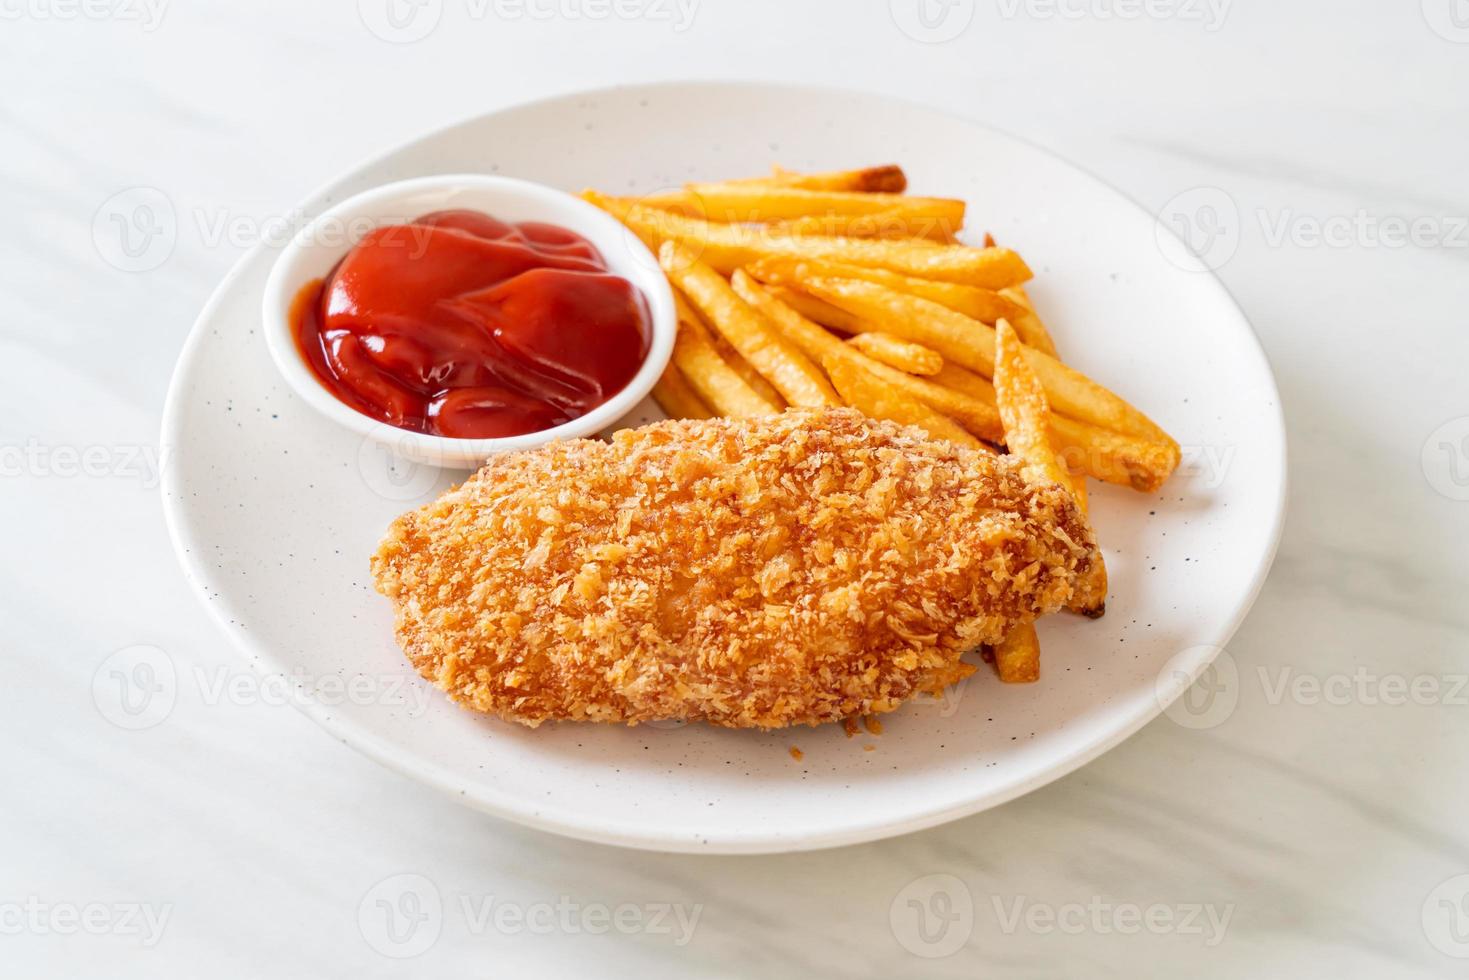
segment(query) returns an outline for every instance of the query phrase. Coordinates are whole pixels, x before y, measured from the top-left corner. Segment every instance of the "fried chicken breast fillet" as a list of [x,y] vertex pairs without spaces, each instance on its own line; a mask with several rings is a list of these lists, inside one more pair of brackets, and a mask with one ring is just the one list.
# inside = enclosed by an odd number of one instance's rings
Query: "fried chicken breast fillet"
[[934,441],[919,430],[871,420],[848,408],[759,418],[664,422],[618,433],[610,442],[578,440],[496,457],[462,485],[394,522],[371,563],[375,584],[396,606],[396,637],[418,671],[465,706],[531,726],[554,719],[633,723],[666,719],[702,720],[719,726],[772,728],[891,711],[916,692],[936,692],[973,672],[960,654],[1003,637],[1013,626],[1062,607],[1097,554],[1091,529],[1063,488],[1029,482],[1010,460]]

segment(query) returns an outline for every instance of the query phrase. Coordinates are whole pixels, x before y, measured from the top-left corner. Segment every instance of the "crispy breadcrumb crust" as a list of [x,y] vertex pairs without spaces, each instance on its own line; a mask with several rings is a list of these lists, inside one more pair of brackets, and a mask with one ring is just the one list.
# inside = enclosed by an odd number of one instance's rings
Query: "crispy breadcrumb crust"
[[634,723],[664,719],[703,720],[720,726],[774,728],[891,711],[916,692],[936,692],[973,671],[959,656],[981,644],[996,642],[1015,625],[1061,608],[1096,553],[1091,529],[1062,487],[1028,482],[1015,463],[932,440],[918,429],[871,420],[848,408],[758,418],[671,421],[620,432],[609,442],[578,440],[496,457],[462,485],[394,522],[371,563],[377,589],[395,602],[398,640],[417,670],[463,705],[531,726],[552,719]]

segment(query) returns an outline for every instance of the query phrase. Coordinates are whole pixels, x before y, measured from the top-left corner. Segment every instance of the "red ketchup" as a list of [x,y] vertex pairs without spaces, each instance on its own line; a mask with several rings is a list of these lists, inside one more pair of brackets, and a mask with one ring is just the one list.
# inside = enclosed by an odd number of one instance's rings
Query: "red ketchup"
[[299,348],[321,381],[338,399],[361,413],[403,429],[455,438],[503,437],[544,430],[582,416],[618,392],[634,377],[647,355],[652,334],[646,299],[628,280],[612,274],[593,244],[564,228],[538,223],[509,224],[473,210],[430,213],[407,224],[375,228],[324,279],[311,282],[296,295],[290,313]]

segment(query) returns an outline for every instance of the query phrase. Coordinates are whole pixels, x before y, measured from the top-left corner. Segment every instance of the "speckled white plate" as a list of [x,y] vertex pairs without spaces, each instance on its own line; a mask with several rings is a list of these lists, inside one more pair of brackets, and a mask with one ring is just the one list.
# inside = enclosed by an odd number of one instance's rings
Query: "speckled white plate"
[[[428,500],[460,476],[391,463],[382,449],[331,425],[292,396],[271,365],[258,323],[261,291],[275,251],[258,247],[228,275],[202,313],[181,356],[167,402],[163,441],[172,456],[164,481],[166,509],[180,558],[199,595],[243,654],[261,671],[293,678],[308,713],[330,733],[385,764],[496,816],[589,840],[662,850],[765,853],[855,843],[935,825],[1012,799],[1084,764],[1150,721],[1232,635],[1262,583],[1278,540],[1284,492],[1284,434],[1274,381],[1251,328],[1218,282],[1183,253],[1150,215],[1090,176],[1030,145],[961,119],[882,97],[813,89],[729,84],[680,84],[619,89],[561,98],[485,116],[422,138],[343,176],[303,205],[309,217],[345,196],[384,182],[435,173],[485,172],[530,178],[570,190],[593,185],[618,193],[651,192],[683,181],[761,173],[772,163],[818,169],[897,161],[908,170],[913,192],[967,197],[975,236],[987,229],[1025,255],[1038,274],[1030,290],[1066,358],[1138,404],[1186,444],[1185,466],[1158,497],[1099,487],[1092,504],[1112,583],[1104,620],[1054,616],[1042,623],[1043,677],[1036,685],[1004,686],[985,668],[942,701],[916,702],[883,719],[884,733],[848,738],[838,725],[765,734],[685,727],[512,726],[458,709],[417,678],[393,642],[389,604],[369,586],[368,558],[393,515]],[[658,409],[647,402],[626,423],[655,419]]]

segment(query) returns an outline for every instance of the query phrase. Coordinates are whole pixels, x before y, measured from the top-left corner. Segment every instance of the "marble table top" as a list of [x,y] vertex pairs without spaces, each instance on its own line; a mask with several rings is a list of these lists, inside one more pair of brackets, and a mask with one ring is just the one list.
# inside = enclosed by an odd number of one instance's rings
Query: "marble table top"
[[[0,972],[9,977],[183,977],[631,975],[641,976],[1462,977],[1469,952],[1469,784],[1462,759],[1469,734],[1469,383],[1468,3],[1224,0],[361,0],[330,4],[149,0],[0,0],[0,378],[0,633]],[[172,366],[193,318],[217,282],[271,222],[335,173],[413,134],[499,106],[581,88],[679,78],[741,78],[844,85],[901,95],[977,118],[1058,151],[1157,211],[1189,193],[1207,193],[1230,240],[1217,270],[1258,330],[1280,383],[1289,430],[1291,490],[1285,535],[1272,576],[1229,650],[1239,669],[1238,707],[1224,722],[1200,731],[1164,717],[1100,760],[1022,800],[931,831],[839,851],[747,858],[644,854],[558,839],[478,815],[356,755],[277,698],[179,699],[166,719],[131,731],[99,711],[101,665],[121,649],[151,644],[200,677],[229,678],[245,670],[184,584],[165,533],[157,484],[159,416]],[[139,188],[160,189],[174,210],[168,254],[138,253],[108,203]]]

